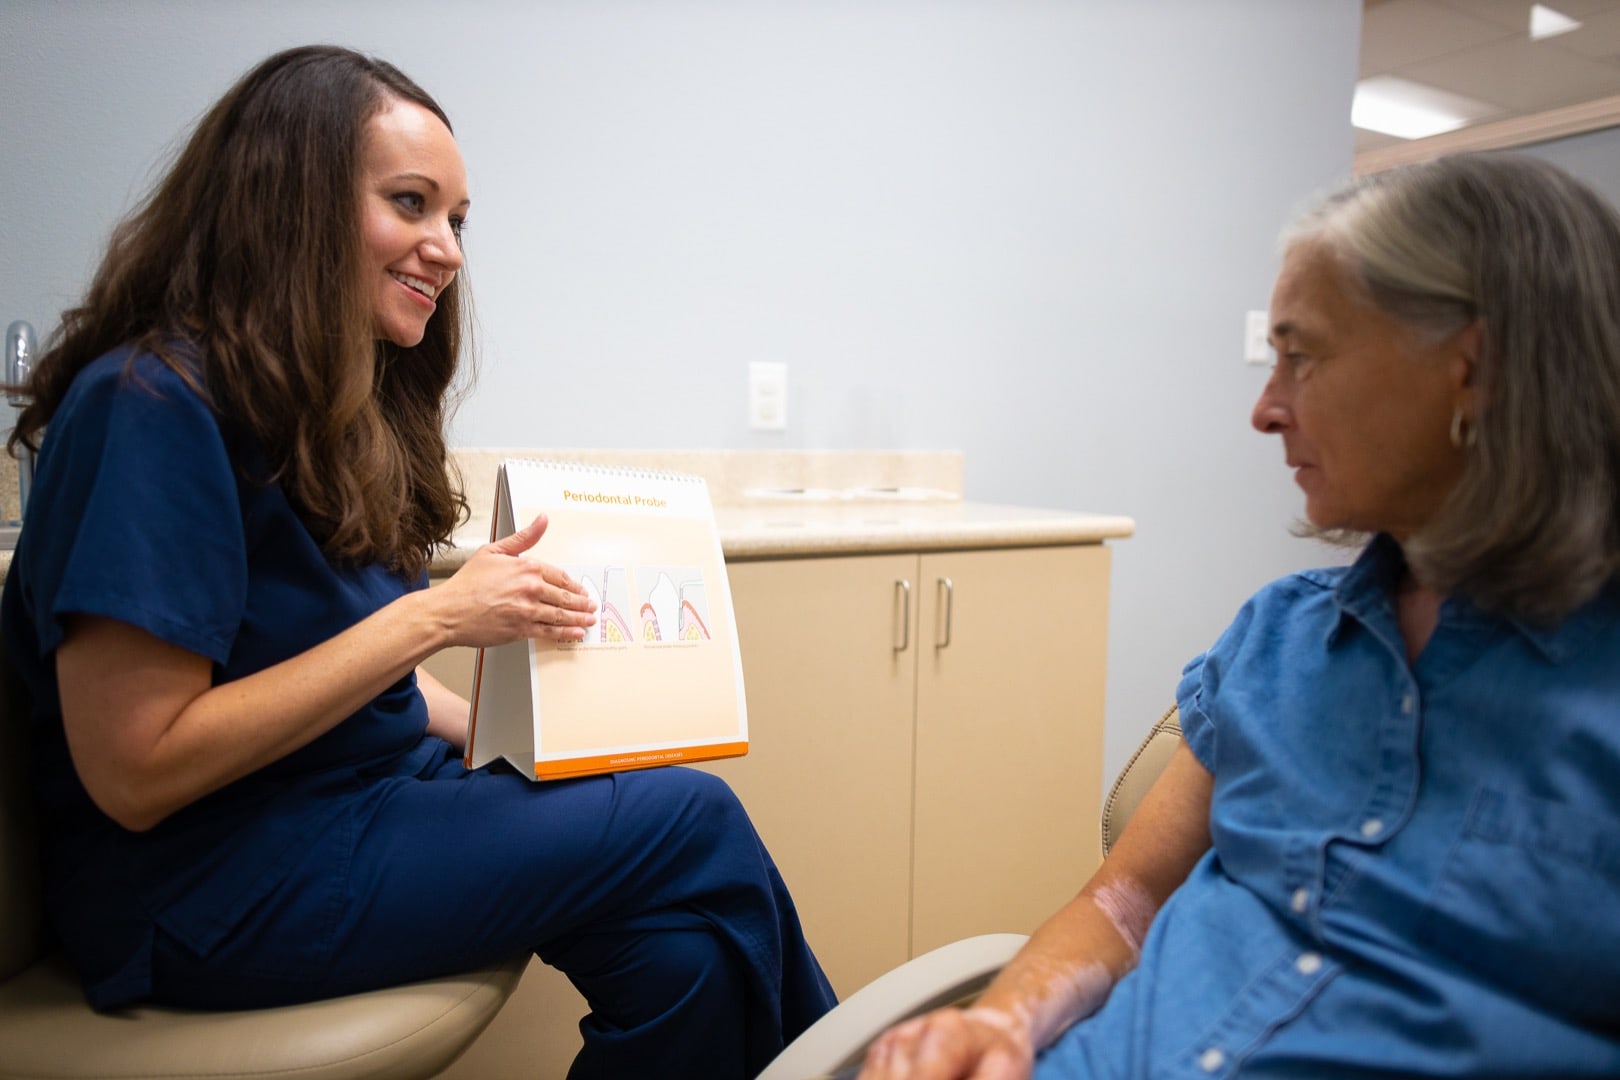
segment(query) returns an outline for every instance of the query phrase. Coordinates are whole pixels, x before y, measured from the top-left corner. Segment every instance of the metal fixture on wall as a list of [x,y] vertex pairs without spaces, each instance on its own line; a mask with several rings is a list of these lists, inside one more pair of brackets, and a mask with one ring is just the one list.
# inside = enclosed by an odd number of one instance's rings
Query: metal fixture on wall
[[[20,389],[27,384],[32,373],[35,358],[36,338],[34,329],[28,322],[19,320],[8,325],[5,340],[5,377],[8,402],[19,411],[27,402],[27,397]],[[24,515],[32,484],[34,471],[34,453],[24,446],[19,461],[19,519]]]

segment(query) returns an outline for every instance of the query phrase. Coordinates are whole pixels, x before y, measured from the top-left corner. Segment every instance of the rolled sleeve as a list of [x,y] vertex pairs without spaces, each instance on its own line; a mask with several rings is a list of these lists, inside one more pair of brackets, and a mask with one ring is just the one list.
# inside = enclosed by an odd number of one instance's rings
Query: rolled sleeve
[[150,355],[128,359],[115,353],[88,367],[54,418],[41,453],[39,489],[51,497],[30,505],[30,527],[58,539],[59,549],[38,552],[35,623],[42,656],[59,645],[68,616],[85,614],[117,619],[219,664],[227,660],[246,604],[247,564],[240,500],[232,462],[212,410],[177,374]]
[[1195,657],[1185,666],[1176,694],[1180,723],[1185,741],[1202,765],[1213,774],[1217,771],[1218,738],[1219,730],[1216,718],[1222,673],[1229,670],[1234,659],[1244,648],[1255,617],[1257,603],[1268,594],[1268,589],[1246,603],[1211,648]]
[[1204,706],[1206,700],[1203,679],[1208,653],[1202,653],[1185,666],[1176,694],[1179,713],[1179,721],[1186,744],[1205,769],[1214,773],[1217,730]]

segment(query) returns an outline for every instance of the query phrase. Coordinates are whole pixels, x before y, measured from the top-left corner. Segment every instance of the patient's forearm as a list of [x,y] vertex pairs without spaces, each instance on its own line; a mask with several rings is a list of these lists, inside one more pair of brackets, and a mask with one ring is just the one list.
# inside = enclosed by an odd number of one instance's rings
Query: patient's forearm
[[1214,780],[1185,746],[1181,748],[1151,788],[1112,853],[1074,900],[1041,926],[975,1005],[990,1016],[1003,1015],[1027,1032],[1034,1049],[1047,1047],[1064,1029],[1100,1008],[1120,977],[1136,966],[1147,931],[1163,902],[1185,879],[1210,844],[1209,811]]
[[1026,1031],[1035,1050],[1046,1047],[1071,1025],[1100,1008],[1118,979],[1136,965],[1141,942],[1158,906],[1146,889],[1117,875],[1111,880],[1095,882],[1042,926],[981,997],[974,1009],[1005,1015]]

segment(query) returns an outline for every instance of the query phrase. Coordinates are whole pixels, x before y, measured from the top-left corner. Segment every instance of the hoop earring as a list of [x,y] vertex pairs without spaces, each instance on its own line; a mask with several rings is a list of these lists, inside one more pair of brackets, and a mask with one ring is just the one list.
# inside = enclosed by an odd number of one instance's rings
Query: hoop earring
[[1455,448],[1460,450],[1473,448],[1477,441],[1477,428],[1466,420],[1459,405],[1454,411],[1451,422],[1449,434],[1451,445]]

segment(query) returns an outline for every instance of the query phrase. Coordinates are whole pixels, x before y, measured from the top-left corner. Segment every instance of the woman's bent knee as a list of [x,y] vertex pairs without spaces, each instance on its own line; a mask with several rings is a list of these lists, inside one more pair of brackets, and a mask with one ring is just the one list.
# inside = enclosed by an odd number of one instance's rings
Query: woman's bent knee
[[664,804],[671,815],[691,819],[694,823],[721,824],[731,821],[746,823],[747,815],[739,799],[726,781],[712,774],[689,768],[675,766],[652,770],[639,774],[627,774],[627,778],[645,782]]

